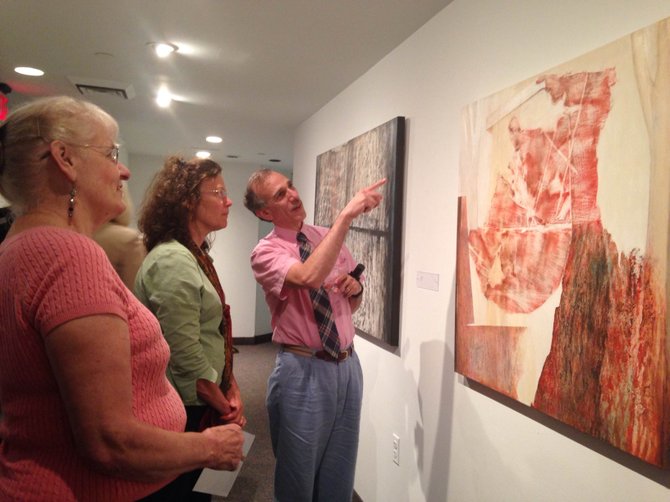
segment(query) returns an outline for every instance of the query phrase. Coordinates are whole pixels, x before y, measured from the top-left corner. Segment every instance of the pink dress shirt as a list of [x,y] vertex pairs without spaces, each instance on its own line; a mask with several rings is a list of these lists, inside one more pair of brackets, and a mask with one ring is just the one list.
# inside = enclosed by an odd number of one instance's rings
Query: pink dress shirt
[[[296,288],[285,285],[285,278],[290,268],[295,264],[301,262],[296,231],[276,227],[256,245],[251,255],[251,265],[256,279],[263,289],[272,315],[273,342],[285,344],[305,346],[321,351],[322,346],[314,316],[308,288]],[[350,272],[357,265],[348,249],[343,245],[332,271],[326,279],[324,285],[328,291],[342,351],[352,344],[355,332],[349,300],[340,293],[328,289],[338,276]],[[310,242],[314,251],[329,229],[303,224],[302,231]]]

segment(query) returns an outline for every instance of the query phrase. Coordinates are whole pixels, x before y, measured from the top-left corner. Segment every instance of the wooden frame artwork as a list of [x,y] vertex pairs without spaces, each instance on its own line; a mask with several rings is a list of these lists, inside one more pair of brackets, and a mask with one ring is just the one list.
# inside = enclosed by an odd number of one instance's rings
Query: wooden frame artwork
[[458,372],[652,464],[668,468],[670,464],[670,387],[668,383],[668,263],[670,206],[670,20],[666,19],[472,104],[464,110],[457,254],[456,368]]
[[386,123],[318,156],[314,221],[316,225],[330,226],[339,212],[358,190],[382,178],[387,178],[387,183],[380,189],[384,196],[379,208],[356,218],[348,233],[346,244],[354,258],[365,265],[365,285],[362,304],[353,318],[357,334],[390,351],[395,350],[399,342],[399,309],[400,305],[402,209],[405,147],[405,128],[404,117],[397,117]]

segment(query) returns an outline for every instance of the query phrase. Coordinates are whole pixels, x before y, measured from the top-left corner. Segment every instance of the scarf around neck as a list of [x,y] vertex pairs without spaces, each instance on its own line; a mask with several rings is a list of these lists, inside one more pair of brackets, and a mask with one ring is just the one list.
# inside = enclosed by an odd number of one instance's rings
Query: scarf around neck
[[232,326],[230,312],[230,307],[225,300],[225,294],[220,283],[217,273],[213,265],[211,257],[200,247],[195,244],[192,240],[189,240],[187,247],[196,258],[200,267],[203,271],[218,293],[222,306],[222,320],[218,330],[225,339],[225,365],[222,371],[222,377],[220,387],[224,394],[230,389],[233,367],[233,349]]

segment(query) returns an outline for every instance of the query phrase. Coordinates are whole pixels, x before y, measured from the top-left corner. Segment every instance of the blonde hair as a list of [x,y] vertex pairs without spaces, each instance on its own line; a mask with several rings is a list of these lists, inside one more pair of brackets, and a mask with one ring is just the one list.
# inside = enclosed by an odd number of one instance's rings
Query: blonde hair
[[115,120],[106,112],[92,103],[65,96],[38,99],[23,105],[11,113],[0,129],[0,193],[11,203],[13,212],[20,214],[38,203],[38,191],[45,173],[41,168],[46,158],[48,143],[55,140],[71,143],[85,144],[91,141],[97,132],[95,125],[99,125],[107,129],[116,137],[118,130],[118,126]]

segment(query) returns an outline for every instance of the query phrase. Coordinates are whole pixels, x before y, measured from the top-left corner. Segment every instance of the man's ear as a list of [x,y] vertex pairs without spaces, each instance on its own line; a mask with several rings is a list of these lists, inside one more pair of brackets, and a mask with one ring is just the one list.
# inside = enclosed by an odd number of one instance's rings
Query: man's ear
[[73,148],[65,142],[58,140],[54,140],[49,144],[51,156],[61,172],[65,175],[67,179],[73,183],[76,181],[77,173],[74,166],[73,153]]
[[267,222],[272,222],[271,212],[266,208],[262,208],[256,211],[255,210],[255,215],[260,219]]

